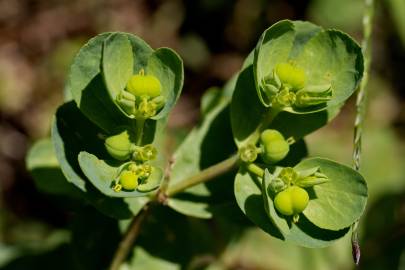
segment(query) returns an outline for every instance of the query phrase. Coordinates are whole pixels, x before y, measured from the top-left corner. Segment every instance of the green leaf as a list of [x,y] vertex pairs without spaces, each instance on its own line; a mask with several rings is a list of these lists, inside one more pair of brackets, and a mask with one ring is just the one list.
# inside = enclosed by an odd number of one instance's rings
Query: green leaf
[[296,54],[302,47],[309,37],[320,31],[320,28],[308,22],[294,22],[287,20],[283,20],[273,25],[263,33],[256,47],[254,55],[254,69],[256,89],[261,103],[267,107],[269,107],[271,102],[263,92],[262,94],[261,83],[262,79],[270,74],[271,74],[277,63],[286,62],[292,50]]
[[309,204],[303,213],[312,223],[321,228],[333,230],[339,230],[348,226],[358,220],[364,211],[366,205],[368,193],[366,183],[362,176],[357,172],[349,167],[340,164],[330,160],[318,158],[313,158],[302,161],[294,167],[298,170],[303,170],[315,167],[319,167],[321,172],[328,177],[329,181],[320,185],[316,185],[307,190],[310,196]]
[[271,123],[263,126],[263,122],[268,122],[269,114],[269,110],[262,106],[256,94],[253,72],[252,58],[250,55],[246,60],[244,66],[246,67],[240,73],[236,83],[231,105],[231,118],[232,130],[236,144],[240,147],[249,142],[257,140],[261,131],[267,128],[275,129],[281,132],[285,138],[293,137],[297,141],[305,136],[327,124],[338,114],[342,105],[332,106],[326,110],[307,114],[296,114],[284,111],[279,113]]
[[[305,216],[301,215],[299,222],[296,224],[289,224],[289,232],[285,231],[287,227],[283,226],[284,236],[280,231],[276,224],[283,222],[284,221],[279,220],[278,214],[275,216],[272,215],[273,219],[278,221],[273,223],[266,212],[264,206],[261,180],[254,178],[248,173],[242,169],[240,169],[235,179],[234,187],[235,197],[240,208],[246,216],[260,228],[272,236],[284,241],[288,241],[304,247],[317,248],[329,246],[336,240],[342,237],[348,232],[349,228],[347,228],[337,231],[321,229],[310,222]],[[267,200],[269,210],[270,209],[274,209],[272,202],[272,200]],[[270,214],[274,211],[271,210]]]
[[37,188],[42,191],[53,194],[72,196],[76,198],[81,195],[79,190],[73,185],[67,181],[60,169],[59,164],[55,155],[51,140],[48,138],[37,141],[30,149],[27,155],[26,160],[27,168],[33,176]]
[[205,115],[214,108],[217,103],[218,99],[222,95],[221,90],[221,89],[216,87],[212,87],[208,89],[207,89],[201,99],[201,106],[200,104],[201,115]]
[[307,70],[307,83],[310,85],[319,85],[325,83],[331,83],[332,87],[333,97],[325,106],[335,106],[343,102],[353,94],[359,83],[362,77],[364,68],[363,63],[363,58],[361,49],[356,42],[352,40],[349,36],[339,31],[333,30],[327,30],[319,33],[309,40],[302,52],[296,59],[298,65]]
[[188,189],[184,192],[168,199],[168,206],[174,210],[182,214],[198,218],[208,219],[212,218],[212,212],[209,205],[210,199],[210,192],[205,185],[201,184]]
[[174,106],[181,93],[183,85],[184,76],[183,63],[180,57],[172,50],[168,48],[160,48],[155,51],[148,60],[146,71],[147,74],[152,74],[157,77],[160,81],[162,86],[162,95],[166,98],[166,102],[164,107],[157,115],[151,118],[157,120],[166,117]]
[[[154,51],[142,40],[134,35],[123,33],[113,33],[104,41],[103,64],[103,74],[112,99],[114,101],[119,92],[124,89],[129,79],[133,74],[137,74],[143,69],[146,74],[156,76],[159,80],[162,86],[162,94],[166,100],[164,108],[152,119],[158,120],[166,117],[175,104],[182,90],[184,74],[182,60],[174,51],[168,48],[160,48]],[[128,117],[131,117],[122,110],[120,111]]]
[[[229,124],[229,112],[228,107],[230,99],[229,95],[224,96],[224,92],[215,92],[218,90],[210,90],[202,100],[210,100],[209,105],[206,104],[204,117],[201,123],[191,131],[183,142],[176,151],[174,155],[174,161],[171,174],[170,186],[198,173],[203,169],[208,167],[229,157],[232,153],[236,152],[235,146],[233,142]],[[232,199],[232,194],[227,193],[227,183],[232,183],[228,180],[231,175],[227,174],[205,185],[202,184],[188,189],[184,192],[168,200],[168,205],[175,210],[186,215],[202,218],[211,218],[215,206]]]
[[73,102],[69,102],[59,107],[56,114],[56,121],[54,121],[52,131],[52,138],[56,155],[61,166],[61,168],[68,181],[72,183],[82,190],[86,192],[86,183],[77,161],[77,157],[80,151],[85,150],[94,153],[96,153],[101,156],[108,157],[108,155],[105,150],[104,143],[100,137],[103,133],[103,131],[87,119],[75,105]]
[[119,192],[115,192],[112,188],[113,180],[119,177],[120,167],[124,165],[116,161],[106,160],[100,160],[94,155],[84,151],[81,151],[78,156],[79,164],[83,172],[93,185],[104,194],[111,197],[135,197],[146,196],[148,192],[152,191],[158,188],[162,179],[163,175],[163,171],[159,168],[153,166],[152,173],[148,179],[148,183],[139,186],[140,188],[136,190],[132,191],[126,191],[122,190]]
[[296,141],[324,126],[336,117],[340,111],[342,105],[338,105],[329,107],[325,110],[313,113],[303,114],[296,114],[284,111],[278,114],[277,116],[269,126],[269,128],[278,130],[286,138],[292,137]]
[[294,106],[290,107],[285,107],[282,109],[294,113],[310,113],[323,110],[330,106],[336,106],[344,102],[354,91],[362,78],[363,70],[363,58],[360,47],[347,35],[338,31],[332,30],[323,30],[319,27],[308,22],[292,21],[285,20],[277,23],[266,30],[263,34],[256,48],[254,62],[255,83],[259,98],[262,104],[268,108],[271,104],[271,100],[262,92],[263,84],[267,77],[272,77],[274,68],[277,64],[291,62],[295,65],[304,70],[306,77],[306,86],[313,86],[327,84],[332,84],[332,99],[322,104],[299,108]]
[[152,255],[147,252],[142,248],[140,247],[135,247],[133,257],[130,263],[131,267],[131,269],[146,270],[154,269],[165,270],[179,270],[181,269],[181,265],[163,259]]
[[107,88],[112,100],[115,100],[120,91],[124,90],[128,81],[133,74],[134,56],[132,52],[132,46],[126,35],[121,33],[112,33],[109,37],[104,40],[103,49],[102,64],[104,80]]
[[100,127],[105,131],[110,131],[118,126],[128,124],[128,119],[124,117],[111,98],[105,86],[101,73],[101,64],[103,45],[104,41],[112,34],[104,33],[89,40],[87,44],[82,47],[74,59],[72,64],[66,86],[66,91],[71,93],[77,105],[83,113],[94,123]]
[[[263,179],[261,182],[261,186],[262,196],[264,204],[264,208],[267,214],[271,221],[276,227],[283,236],[288,236],[290,230],[288,221],[280,215],[278,213],[274,207],[273,202],[271,198],[269,198],[267,189],[269,188],[270,183],[273,179],[273,174],[272,176],[266,168],[265,173]],[[256,181],[261,181],[258,179],[256,179]]]
[[296,142],[300,139],[325,125],[333,119],[339,112],[342,104],[330,107],[326,110],[313,113],[303,114],[296,114],[284,111],[279,113],[268,126],[261,124],[267,121],[269,110],[260,105],[260,101],[255,94],[256,93],[252,65],[254,56],[250,53],[244,64],[244,69],[240,72],[235,85],[235,89],[231,105],[231,121],[235,142],[240,147],[252,140],[258,139],[260,132],[267,128],[275,129],[281,132],[285,138],[293,137]]
[[[154,51],[147,43],[137,36],[130,34],[125,34],[131,43],[132,47],[133,57],[134,60],[133,65],[133,70],[134,74],[139,73],[140,70],[145,68],[147,66],[148,60],[151,56]],[[120,33],[123,34],[125,33]]]
[[265,121],[267,109],[262,106],[256,94],[253,73],[253,66],[251,64],[239,73],[231,103],[231,120],[232,130],[235,142],[240,147],[247,143],[251,139],[251,135],[255,133],[257,140],[259,136],[257,130],[260,128],[262,121]]
[[52,140],[57,158],[63,173],[67,180],[76,186],[85,193],[84,197],[95,207],[105,215],[120,219],[126,219],[130,218],[137,213],[148,200],[147,198],[127,198],[123,199],[107,197],[98,191],[87,179],[82,172],[78,162],[78,156],[81,151],[87,151],[92,153],[96,153],[100,156],[109,156],[105,152],[103,142],[98,136],[102,131],[84,116],[76,106],[72,100],[59,107],[52,128]]

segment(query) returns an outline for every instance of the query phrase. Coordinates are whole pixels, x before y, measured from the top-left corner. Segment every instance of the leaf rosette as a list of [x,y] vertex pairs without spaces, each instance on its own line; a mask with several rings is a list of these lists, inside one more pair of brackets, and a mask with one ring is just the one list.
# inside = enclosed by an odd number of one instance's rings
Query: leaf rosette
[[253,68],[256,88],[261,104],[268,107],[299,114],[320,111],[340,104],[352,95],[361,80],[363,73],[363,58],[361,49],[355,41],[347,35],[337,30],[326,30],[307,22],[283,20],[273,25],[262,34],[254,53]]
[[[85,191],[86,184],[90,183],[105,195],[112,197],[133,197],[144,196],[158,188],[163,177],[162,156],[153,144],[158,143],[167,119],[168,114],[176,102],[181,92],[183,81],[183,68],[181,59],[175,52],[167,48],[153,49],[141,39],[131,34],[115,32],[102,34],[93,38],[81,48],[73,62],[66,87],[66,91],[71,93],[77,107],[70,102],[60,107],[57,113],[52,135],[58,160],[62,167],[74,168],[76,175],[64,170],[67,180]],[[136,169],[138,183],[132,183],[138,187],[133,190],[123,189],[119,179],[122,168],[130,164],[135,168],[148,168],[146,174],[140,169]]]
[[[272,175],[266,170],[263,177],[258,177],[241,168],[235,178],[235,196],[239,206],[246,216],[262,229],[271,235],[284,241],[289,241],[305,247],[323,247],[344,236],[351,226],[361,215],[364,211],[367,199],[367,184],[361,175],[353,169],[330,160],[319,158],[310,158],[302,161],[292,168],[299,175],[304,174],[304,178],[297,180],[297,184],[305,188],[309,195],[309,203],[301,214],[299,220],[295,222],[291,217],[281,214],[276,208],[274,203],[276,192],[274,192],[277,168],[269,168],[273,171]],[[323,173],[320,178],[312,178],[305,175],[314,173],[319,170]]]

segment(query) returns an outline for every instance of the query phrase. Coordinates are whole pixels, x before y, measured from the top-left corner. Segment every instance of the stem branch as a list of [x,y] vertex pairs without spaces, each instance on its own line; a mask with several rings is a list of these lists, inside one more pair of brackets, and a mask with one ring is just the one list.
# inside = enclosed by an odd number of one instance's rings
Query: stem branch
[[115,253],[109,269],[112,270],[118,270],[123,262],[126,258],[134,243],[140,231],[140,227],[146,216],[147,215],[149,206],[145,204],[145,206],[138,215],[133,218],[128,228]]
[[261,132],[267,128],[281,111],[283,111],[279,108],[273,108],[271,107],[263,116],[261,122],[257,127],[256,130],[245,140],[249,143],[256,144],[259,139]]
[[247,165],[246,168],[248,171],[261,178],[265,177],[264,176],[264,170],[260,167],[257,165],[253,163],[251,163]]
[[235,167],[239,159],[238,155],[234,155],[227,159],[203,170],[197,174],[186,179],[174,185],[168,189],[167,194],[170,197],[174,195],[183,191],[188,188],[201,183],[209,181],[220,175],[224,174],[224,173],[229,171]]

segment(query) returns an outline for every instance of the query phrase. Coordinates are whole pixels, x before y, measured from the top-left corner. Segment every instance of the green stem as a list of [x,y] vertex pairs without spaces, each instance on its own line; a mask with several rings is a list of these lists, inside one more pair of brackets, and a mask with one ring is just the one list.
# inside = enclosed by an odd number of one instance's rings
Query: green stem
[[235,168],[239,160],[238,155],[235,155],[223,161],[205,169],[195,175],[185,179],[182,181],[168,188],[167,193],[168,196],[171,197],[191,187],[199,184],[205,182],[209,181],[220,175],[221,175]]
[[[357,94],[356,105],[356,115],[354,127],[354,137],[353,144],[354,142],[353,157],[353,168],[358,171],[360,168],[361,150],[362,134],[366,112],[368,91],[367,92],[366,86],[368,82],[371,59],[371,37],[373,25],[374,11],[374,0],[365,0],[365,11],[363,17],[363,33],[362,48],[364,56],[364,75]],[[358,265],[360,260],[360,247],[358,241],[358,220],[352,226],[352,235],[351,239],[352,245],[352,253],[355,264]]]
[[260,123],[257,127],[255,131],[245,140],[247,145],[248,143],[253,144],[255,145],[259,139],[261,132],[267,128],[276,117],[282,110],[283,109],[278,108],[274,108],[272,107],[264,114]]
[[144,127],[145,119],[141,118],[137,118],[139,119],[136,119],[136,145],[140,146],[142,142],[143,132]]
[[253,174],[261,178],[263,178],[264,174],[264,170],[260,167],[257,165],[253,163],[250,163],[246,165],[246,169]]
[[136,239],[139,234],[141,225],[149,211],[148,210],[149,206],[145,204],[145,206],[138,215],[133,218],[129,226],[114,255],[109,270],[119,270],[122,264],[127,257]]

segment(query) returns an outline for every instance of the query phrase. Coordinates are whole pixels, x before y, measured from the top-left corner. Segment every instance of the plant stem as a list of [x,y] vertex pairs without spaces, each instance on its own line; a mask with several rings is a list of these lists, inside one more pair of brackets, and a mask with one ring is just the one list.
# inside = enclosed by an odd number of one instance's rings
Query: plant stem
[[141,146],[143,134],[144,125],[145,121],[145,119],[141,118],[137,119],[136,120],[136,145]]
[[239,159],[238,155],[234,155],[227,159],[203,170],[197,174],[186,179],[174,185],[168,189],[167,194],[170,197],[185,190],[186,189],[195,185],[212,180],[216,177],[225,173],[236,167],[237,163]]
[[139,234],[141,225],[147,215],[149,206],[145,204],[145,206],[138,215],[133,218],[123,238],[119,244],[118,248],[115,253],[109,269],[112,270],[119,270],[121,265],[128,255],[136,239]]
[[264,174],[264,170],[260,167],[257,165],[253,163],[249,163],[251,164],[247,164],[246,169],[253,174],[261,178],[263,178]]
[[[354,137],[353,144],[354,142],[353,157],[353,168],[358,171],[360,168],[362,134],[366,112],[368,91],[367,92],[366,86],[368,82],[371,58],[371,37],[373,25],[374,11],[374,0],[365,0],[365,11],[363,17],[363,33],[362,48],[364,56],[364,75],[357,94],[356,105],[356,114],[354,126]],[[352,235],[351,239],[353,260],[357,266],[360,260],[360,247],[358,241],[358,220],[352,226]]]
[[167,195],[166,192],[169,186],[169,183],[172,169],[174,162],[174,158],[173,155],[170,159],[169,157],[168,163],[165,169],[164,177],[162,181],[161,185],[156,195],[155,199],[159,202],[163,204],[166,204],[167,199]]
[[247,143],[256,144],[260,136],[261,132],[269,126],[276,117],[282,110],[279,108],[272,108],[272,107],[263,115],[261,123],[257,126],[256,130],[245,140]]

